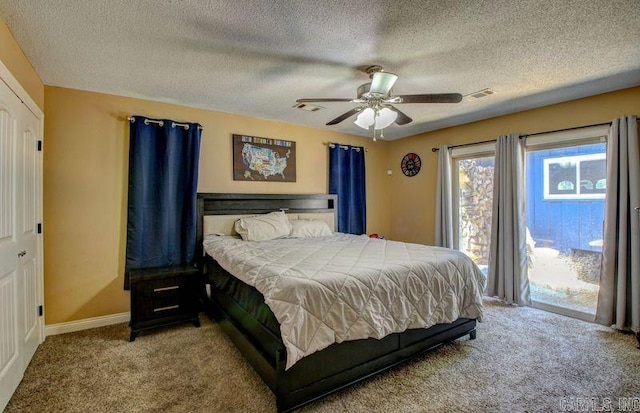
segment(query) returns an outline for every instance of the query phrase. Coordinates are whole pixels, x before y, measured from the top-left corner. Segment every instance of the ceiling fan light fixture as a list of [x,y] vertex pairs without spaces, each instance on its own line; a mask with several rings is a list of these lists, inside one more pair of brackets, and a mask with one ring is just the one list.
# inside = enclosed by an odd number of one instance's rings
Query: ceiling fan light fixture
[[398,116],[398,114],[392,110],[388,108],[382,108],[378,113],[378,114],[375,118],[375,129],[381,130],[391,125],[395,121]]
[[388,108],[383,108],[376,112],[373,108],[366,108],[359,114],[354,122],[358,126],[367,130],[373,125],[375,130],[381,130],[391,125],[398,117],[398,113]]
[[364,129],[368,130],[375,122],[374,117],[375,113],[372,108],[367,108],[360,112],[360,113],[357,117],[354,123],[358,126]]
[[387,96],[398,78],[398,75],[392,73],[386,72],[375,72],[373,76],[369,92],[371,94],[382,96]]

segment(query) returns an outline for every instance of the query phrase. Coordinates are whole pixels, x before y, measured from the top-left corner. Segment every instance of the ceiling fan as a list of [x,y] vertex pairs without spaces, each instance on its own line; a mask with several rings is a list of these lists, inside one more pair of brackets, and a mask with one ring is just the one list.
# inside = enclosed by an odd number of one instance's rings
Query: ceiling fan
[[325,125],[335,125],[360,112],[355,124],[367,130],[374,125],[374,140],[376,129],[383,129],[393,123],[403,125],[413,122],[411,118],[393,106],[397,104],[416,103],[459,103],[462,99],[462,95],[458,93],[398,95],[392,95],[391,90],[399,75],[387,72],[379,65],[368,66],[364,71],[369,75],[371,82],[358,86],[356,99],[346,98],[309,98],[297,99],[296,103],[337,102],[347,102],[356,103],[360,105],[330,121]]

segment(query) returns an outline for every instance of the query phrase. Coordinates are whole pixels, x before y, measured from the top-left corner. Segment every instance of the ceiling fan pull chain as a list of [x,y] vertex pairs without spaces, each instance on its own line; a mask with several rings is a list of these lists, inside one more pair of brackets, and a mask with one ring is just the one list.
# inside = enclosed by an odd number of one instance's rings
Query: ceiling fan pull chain
[[377,140],[375,135],[376,127],[377,129],[377,124],[379,117],[380,112],[380,108],[378,104],[376,104],[374,108],[374,117],[373,128],[374,136],[373,141],[375,141]]

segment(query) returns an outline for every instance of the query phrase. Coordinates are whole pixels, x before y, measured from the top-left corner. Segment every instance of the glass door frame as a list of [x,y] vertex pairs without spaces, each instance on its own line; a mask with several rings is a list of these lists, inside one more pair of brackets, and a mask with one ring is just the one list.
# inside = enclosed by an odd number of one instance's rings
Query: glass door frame
[[[609,125],[602,125],[555,132],[546,133],[525,137],[525,154],[532,151],[561,148],[571,146],[584,145],[600,143],[607,143]],[[542,302],[532,299],[531,306],[535,308],[587,321],[593,322],[596,315],[580,311]]]

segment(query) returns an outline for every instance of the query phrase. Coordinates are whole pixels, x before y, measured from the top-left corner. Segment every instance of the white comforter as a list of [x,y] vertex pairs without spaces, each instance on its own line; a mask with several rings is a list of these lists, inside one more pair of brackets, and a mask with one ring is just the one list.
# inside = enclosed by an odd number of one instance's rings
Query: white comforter
[[282,338],[287,350],[287,369],[303,357],[337,342],[375,337],[379,339],[389,334],[413,328],[427,328],[435,324],[452,322],[460,317],[480,320],[482,313],[482,292],[485,280],[484,276],[474,263],[461,252],[450,249],[382,240],[344,234],[336,234],[328,237],[251,242],[225,237],[210,236],[204,241],[205,251],[226,270],[263,294],[268,305],[280,324]]

